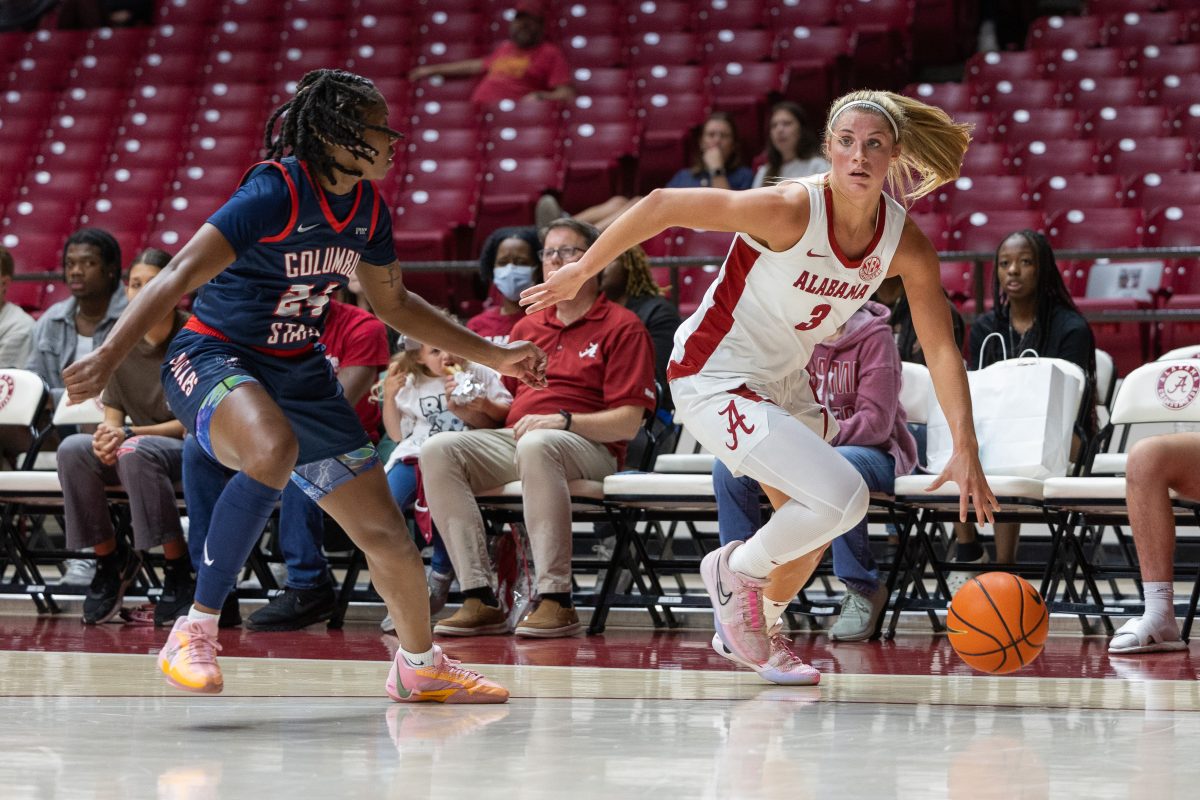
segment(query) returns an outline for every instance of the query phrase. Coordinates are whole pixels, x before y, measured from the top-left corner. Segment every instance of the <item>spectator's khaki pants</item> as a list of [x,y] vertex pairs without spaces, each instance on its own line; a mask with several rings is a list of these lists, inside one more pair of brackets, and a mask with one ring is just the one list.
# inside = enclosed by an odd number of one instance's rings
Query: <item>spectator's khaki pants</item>
[[427,439],[420,453],[422,478],[430,513],[445,543],[462,590],[497,586],[486,548],[483,520],[473,494],[517,480],[522,481],[524,518],[531,544],[539,594],[571,591],[571,505],[567,482],[580,479],[601,480],[616,470],[616,460],[607,448],[574,433],[557,430],[533,430],[516,442],[512,428],[441,433]]

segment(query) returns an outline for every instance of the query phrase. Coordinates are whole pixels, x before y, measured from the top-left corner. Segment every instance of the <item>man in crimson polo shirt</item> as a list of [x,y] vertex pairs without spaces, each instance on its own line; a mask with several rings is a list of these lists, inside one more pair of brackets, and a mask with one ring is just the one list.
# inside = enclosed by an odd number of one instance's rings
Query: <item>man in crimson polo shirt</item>
[[[250,629],[269,631],[297,630],[329,617],[335,605],[335,594],[323,548],[325,518],[319,507],[292,481],[283,492],[280,511],[279,546],[287,566],[287,580],[284,591],[248,618],[245,625]],[[326,324],[320,341],[346,398],[353,406],[372,442],[380,439],[381,407],[369,400],[370,389],[390,359],[385,325],[370,312],[348,304],[330,300],[326,312]]]
[[409,79],[413,81],[432,76],[462,77],[483,74],[483,78],[473,91],[471,100],[480,104],[492,104],[506,99],[519,100],[527,98],[541,100],[566,101],[575,97],[570,81],[570,70],[564,53],[558,46],[544,41],[544,9],[538,0],[518,0],[509,30],[509,39],[501,44],[487,57],[417,67],[410,71]]
[[[655,408],[653,348],[646,329],[636,315],[602,295],[598,279],[584,286],[574,299],[520,320],[513,329],[511,340],[530,340],[547,352],[547,387],[540,390],[508,382],[514,397],[504,428],[446,433],[431,438],[421,447],[420,462],[429,510],[444,539],[465,597],[463,608],[435,626],[435,633],[464,636],[508,633],[507,617],[496,596],[497,581],[487,554],[482,517],[473,494],[516,480],[522,481],[524,517],[533,552],[535,575],[541,602],[514,630],[518,635],[546,638],[576,634],[582,628],[571,602],[571,502],[567,482],[579,479],[600,480],[622,467],[627,443],[637,432],[645,413]],[[553,221],[545,231],[541,265],[546,278],[564,264],[575,262],[599,235],[594,227],[569,218]]]

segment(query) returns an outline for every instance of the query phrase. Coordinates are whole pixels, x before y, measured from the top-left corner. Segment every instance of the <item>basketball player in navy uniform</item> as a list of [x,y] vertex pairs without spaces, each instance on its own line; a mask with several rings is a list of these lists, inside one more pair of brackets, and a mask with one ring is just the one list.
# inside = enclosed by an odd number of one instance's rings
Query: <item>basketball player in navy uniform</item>
[[371,181],[383,178],[392,164],[392,146],[400,135],[387,127],[388,106],[371,81],[345,71],[322,69],[305,74],[292,98],[273,113],[264,133],[269,160],[253,166],[229,201],[218,210],[126,312],[104,344],[63,372],[67,389],[74,403],[99,394],[112,372],[147,329],[187,293],[201,287],[190,324],[175,338],[162,369],[168,402],[209,456],[237,473],[222,492],[211,518],[191,612],[177,621],[157,661],[169,684],[192,692],[219,693],[224,686],[216,657],[218,612],[289,479],[296,482],[340,524],[365,553],[374,583],[396,622],[400,646],[387,680],[387,694],[397,702],[505,703],[508,691],[451,659],[432,643],[422,562],[388,489],[379,459],[318,345],[330,295],[355,274],[380,318],[399,331],[539,387],[544,384],[545,354],[528,342],[494,345],[452,322],[403,286],[393,246],[389,212]]

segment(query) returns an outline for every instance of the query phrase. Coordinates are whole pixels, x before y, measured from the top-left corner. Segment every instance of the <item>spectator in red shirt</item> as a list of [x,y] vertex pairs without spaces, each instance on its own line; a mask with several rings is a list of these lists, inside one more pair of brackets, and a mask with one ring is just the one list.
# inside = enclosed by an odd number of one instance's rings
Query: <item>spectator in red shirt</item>
[[485,242],[480,259],[480,276],[489,289],[489,299],[492,304],[466,322],[466,327],[483,337],[499,344],[506,344],[516,323],[525,316],[518,302],[521,291],[541,281],[541,268],[536,256],[540,246],[536,231],[533,227],[511,227],[495,230]]
[[[599,480],[621,468],[627,443],[636,433],[644,414],[655,406],[653,349],[646,329],[634,313],[609,300],[600,290],[599,280],[592,280],[571,300],[547,312],[527,316],[514,326],[511,337],[535,342],[548,354],[547,387],[538,391],[508,383],[514,397],[503,429],[448,432],[431,438],[421,447],[420,462],[429,510],[445,542],[465,597],[463,608],[435,627],[436,634],[465,636],[508,633],[507,616],[496,595],[496,576],[488,561],[482,517],[474,500],[474,490],[522,481],[525,523],[532,547],[539,605],[516,626],[517,635],[545,638],[573,635],[582,628],[571,600],[571,503],[567,481],[579,479]],[[599,236],[595,227],[570,219],[559,219],[547,228],[540,257],[547,278],[564,265],[576,261]]]
[[415,81],[431,76],[462,77],[484,75],[472,94],[471,100],[480,104],[491,104],[506,99],[517,100],[526,99],[564,101],[572,99],[575,93],[570,83],[570,71],[563,51],[556,45],[544,42],[544,11],[540,2],[521,0],[515,4],[515,14],[510,24],[509,38],[485,58],[471,59],[437,65],[424,65],[410,70],[409,79]]
[[[287,580],[283,591],[246,620],[246,627],[252,630],[269,631],[296,630],[330,617],[336,603],[336,595],[323,549],[325,518],[319,507],[292,481],[283,492],[280,510],[279,546],[287,566]],[[325,328],[321,340],[328,360],[347,399],[351,403],[373,442],[378,442],[382,418],[379,404],[369,402],[369,390],[390,360],[385,325],[369,311],[330,299]]]

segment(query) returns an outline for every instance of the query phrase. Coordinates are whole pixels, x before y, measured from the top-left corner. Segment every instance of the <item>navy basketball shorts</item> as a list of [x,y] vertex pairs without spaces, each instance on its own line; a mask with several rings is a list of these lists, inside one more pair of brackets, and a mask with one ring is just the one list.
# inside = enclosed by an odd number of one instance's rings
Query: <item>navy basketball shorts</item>
[[373,449],[358,417],[346,399],[321,346],[306,354],[288,358],[264,355],[248,348],[207,335],[185,329],[180,331],[172,342],[162,367],[162,379],[168,405],[176,416],[214,459],[209,431],[211,417],[218,404],[241,384],[251,382],[259,384],[282,410],[299,443],[298,465],[305,465],[362,453]]

